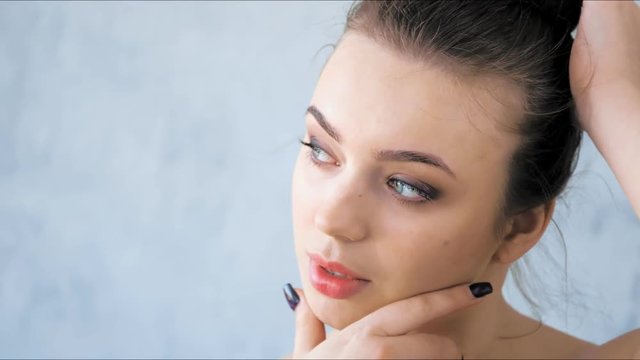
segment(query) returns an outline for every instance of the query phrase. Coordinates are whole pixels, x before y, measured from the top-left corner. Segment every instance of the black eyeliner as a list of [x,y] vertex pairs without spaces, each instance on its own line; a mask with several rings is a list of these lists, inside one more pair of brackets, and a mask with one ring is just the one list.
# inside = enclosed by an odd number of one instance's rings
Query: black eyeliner
[[[412,182],[399,178],[392,177],[386,182],[393,192],[396,199],[405,204],[412,205],[418,205],[436,200],[440,195],[440,191],[429,185],[420,181],[421,185],[417,185]],[[307,158],[315,165],[320,167],[327,164],[317,159],[313,154],[313,152],[319,150],[328,154],[319,144],[317,140],[314,136],[309,136],[309,141],[307,142],[300,138],[299,141],[302,145],[308,147]],[[422,200],[409,200],[398,193],[389,183],[391,180],[401,182],[411,187],[417,191]]]
[[[431,201],[435,200],[440,196],[440,192],[436,189],[429,185],[421,182],[420,181],[421,185],[417,185],[412,182],[405,180],[401,178],[397,178],[391,177],[387,182],[394,180],[395,181],[399,181],[408,185],[416,190],[425,201]],[[420,203],[424,201],[408,200],[404,199],[405,201],[413,203]]]

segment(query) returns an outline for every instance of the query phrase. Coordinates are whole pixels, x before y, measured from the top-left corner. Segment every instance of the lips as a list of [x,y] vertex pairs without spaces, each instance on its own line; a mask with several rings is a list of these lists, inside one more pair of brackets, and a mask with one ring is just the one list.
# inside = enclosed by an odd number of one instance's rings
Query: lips
[[327,296],[338,299],[344,299],[354,295],[364,289],[370,280],[365,279],[354,271],[337,262],[330,262],[325,260],[318,254],[309,254],[309,276],[313,287],[318,291]]

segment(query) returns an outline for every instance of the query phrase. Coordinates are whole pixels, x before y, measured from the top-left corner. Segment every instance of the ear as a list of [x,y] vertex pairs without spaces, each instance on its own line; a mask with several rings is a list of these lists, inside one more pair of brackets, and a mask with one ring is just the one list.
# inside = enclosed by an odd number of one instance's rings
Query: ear
[[534,208],[529,209],[514,215],[506,221],[507,223],[501,239],[501,244],[496,251],[493,257],[494,260],[500,263],[509,264],[515,261],[521,257],[527,252],[540,240],[552,217],[555,207],[556,201],[554,198],[552,201]]

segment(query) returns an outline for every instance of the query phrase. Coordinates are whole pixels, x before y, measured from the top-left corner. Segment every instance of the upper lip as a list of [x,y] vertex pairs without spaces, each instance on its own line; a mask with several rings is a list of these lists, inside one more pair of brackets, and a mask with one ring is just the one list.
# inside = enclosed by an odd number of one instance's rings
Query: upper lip
[[368,281],[370,280],[365,279],[360,275],[354,271],[348,268],[344,265],[338,262],[330,261],[325,260],[322,256],[316,253],[308,253],[309,257],[319,265],[324,268],[329,270],[333,272],[337,272],[346,275],[346,276],[360,280]]

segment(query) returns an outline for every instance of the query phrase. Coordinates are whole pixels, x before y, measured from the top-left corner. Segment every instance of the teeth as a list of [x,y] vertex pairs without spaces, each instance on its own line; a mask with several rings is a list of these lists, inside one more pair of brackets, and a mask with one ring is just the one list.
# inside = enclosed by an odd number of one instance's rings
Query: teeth
[[328,269],[324,268],[328,273],[334,276],[347,279],[352,279],[352,278],[344,274],[337,272],[332,271]]

